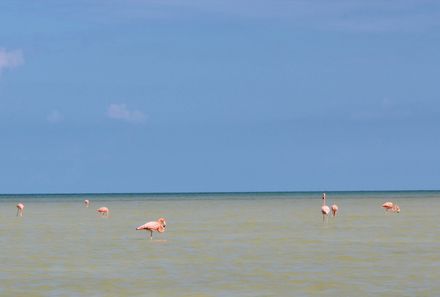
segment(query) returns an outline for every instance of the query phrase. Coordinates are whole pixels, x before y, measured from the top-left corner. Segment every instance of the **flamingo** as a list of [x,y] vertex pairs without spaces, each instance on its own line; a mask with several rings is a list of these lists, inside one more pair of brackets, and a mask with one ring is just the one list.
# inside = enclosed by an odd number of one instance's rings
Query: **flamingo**
[[85,207],[88,207],[90,203],[91,202],[87,199],[83,201],[85,202],[84,203]]
[[330,208],[325,204],[326,202],[326,195],[324,192],[322,196],[323,202],[323,206],[322,204],[321,211],[323,216],[323,220],[324,222],[326,217],[330,212]]
[[389,202],[386,202],[383,204],[382,205],[383,208],[387,211],[393,210],[392,209],[394,205],[393,203],[388,201]]
[[16,205],[17,209],[17,216],[23,216],[24,209],[24,205],[23,203],[19,203]]
[[108,216],[109,214],[109,209],[106,207],[99,207],[101,208],[97,209],[97,212],[101,214],[103,216]]
[[331,207],[331,212],[332,210],[333,217],[335,217],[338,210],[338,206],[335,204],[334,203]]
[[157,221],[153,221],[145,223],[145,224],[140,226],[135,229],[138,230],[146,230],[147,232],[150,231],[150,239],[152,239],[153,233],[153,231],[158,231],[156,232],[162,233],[165,231],[166,225],[166,220],[163,218],[159,218]]
[[399,205],[396,204],[395,203],[391,209],[392,212],[400,213],[400,209]]

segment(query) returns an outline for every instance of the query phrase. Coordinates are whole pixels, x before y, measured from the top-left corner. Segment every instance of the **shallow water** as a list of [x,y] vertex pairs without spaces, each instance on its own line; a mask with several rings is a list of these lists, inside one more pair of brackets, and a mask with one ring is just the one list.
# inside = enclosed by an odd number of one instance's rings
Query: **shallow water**
[[[0,296],[374,296],[440,296],[440,240],[438,210],[440,206],[440,192],[406,192],[402,193],[328,193],[329,204],[336,202],[340,208],[338,216],[323,224],[320,212],[321,201],[319,193],[189,195],[99,195],[0,197]],[[153,240],[148,240],[146,232],[134,230],[137,226],[160,217],[167,218],[167,232],[155,235]],[[396,201],[403,211],[399,214],[385,213],[379,205],[388,200]],[[15,217],[17,201],[25,201],[25,217]],[[110,208],[110,218],[99,217],[94,210],[101,206]],[[86,197],[92,201],[88,209],[81,204]]]

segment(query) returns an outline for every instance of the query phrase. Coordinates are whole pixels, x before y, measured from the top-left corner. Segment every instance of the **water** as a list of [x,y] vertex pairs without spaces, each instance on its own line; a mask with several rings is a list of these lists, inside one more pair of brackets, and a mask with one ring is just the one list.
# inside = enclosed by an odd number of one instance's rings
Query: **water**
[[[328,193],[328,204],[337,203],[340,208],[340,214],[323,225],[320,209],[321,204],[320,193],[281,193],[138,195],[76,195],[0,196],[0,296],[283,296],[440,296],[440,239],[438,211],[440,207],[440,192],[365,192],[361,193]],[[162,234],[155,233],[152,241],[148,239],[146,232],[134,230],[137,226],[160,217],[167,218],[167,231]],[[400,214],[385,213],[379,205],[388,200],[396,201],[402,209]],[[94,211],[101,206],[110,208],[110,218],[99,218]],[[19,200],[25,203],[24,217],[16,217],[16,204]],[[92,200],[89,208],[83,207],[82,202],[86,198]]]

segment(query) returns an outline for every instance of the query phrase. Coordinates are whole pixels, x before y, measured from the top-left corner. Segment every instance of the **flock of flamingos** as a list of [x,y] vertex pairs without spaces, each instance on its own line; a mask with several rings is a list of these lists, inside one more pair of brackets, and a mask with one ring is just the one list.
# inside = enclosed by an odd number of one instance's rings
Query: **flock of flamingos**
[[[136,228],[136,230],[146,230],[148,235],[148,232],[150,232],[150,239],[152,239],[153,235],[153,231],[160,232],[158,233],[162,233],[165,231],[166,227],[166,221],[164,218],[160,218],[156,221],[154,221],[148,222]],[[108,217],[109,215],[109,209],[106,207],[101,207],[97,209],[97,213],[101,215],[102,216]],[[24,210],[24,205],[23,203],[19,203],[16,205],[17,209],[17,216],[23,216]],[[84,202],[85,207],[89,207],[90,202],[87,198]]]
[[[148,222],[136,228],[136,230],[145,230],[150,233],[150,239],[152,239],[153,231],[161,233],[165,232],[166,226],[166,221],[164,218],[160,218],[156,221]],[[325,221],[331,211],[333,216],[335,216],[339,209],[337,205],[333,204],[330,208],[326,203],[326,195],[327,194],[323,193],[322,198],[322,203],[321,212],[323,216],[323,221]],[[397,204],[388,201],[381,205],[386,211],[396,213],[400,213],[400,208]],[[109,213],[109,209],[106,207],[101,207],[97,209],[97,213],[103,216],[108,217]],[[24,203],[19,203],[16,205],[17,209],[17,216],[23,216],[24,208]],[[90,202],[87,198],[84,202],[85,207],[89,207]]]
[[[331,210],[333,216],[336,216],[336,214],[339,209],[339,207],[335,204],[331,205],[331,207],[327,206],[326,203],[326,195],[327,194],[323,193],[322,198],[323,203],[321,208],[321,212],[323,216],[323,221],[325,221]],[[386,211],[396,213],[400,213],[400,206],[392,202],[389,201],[382,204],[382,206]]]

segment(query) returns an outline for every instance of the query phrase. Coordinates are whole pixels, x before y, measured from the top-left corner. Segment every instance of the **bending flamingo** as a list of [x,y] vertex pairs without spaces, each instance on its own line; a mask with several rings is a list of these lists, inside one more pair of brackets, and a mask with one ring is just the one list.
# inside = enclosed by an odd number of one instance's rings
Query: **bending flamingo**
[[326,216],[330,213],[330,209],[326,204],[326,195],[324,192],[322,196],[323,204],[321,208],[321,210],[323,217],[323,221],[325,221]]
[[388,201],[389,202],[385,202],[383,205],[382,203],[382,206],[386,211],[388,211],[392,209],[394,205],[393,203]]
[[108,216],[109,214],[109,209],[106,207],[102,207],[98,209],[97,208],[97,212],[101,214],[103,216]]
[[24,209],[24,205],[23,203],[19,203],[16,205],[17,209],[17,216],[23,216]]
[[83,201],[85,202],[84,203],[85,207],[88,207],[90,203],[91,202],[87,199]]
[[395,212],[400,213],[400,209],[399,205],[396,204],[395,203],[391,209],[392,212]]
[[332,210],[333,217],[337,215],[336,214],[338,210],[338,206],[335,204],[334,203],[331,207],[331,212]]
[[156,221],[147,222],[147,223],[136,228],[136,230],[146,230],[147,232],[150,231],[150,239],[152,239],[153,233],[153,231],[160,232],[158,233],[162,233],[165,231],[166,225],[166,221],[164,218],[160,218]]

